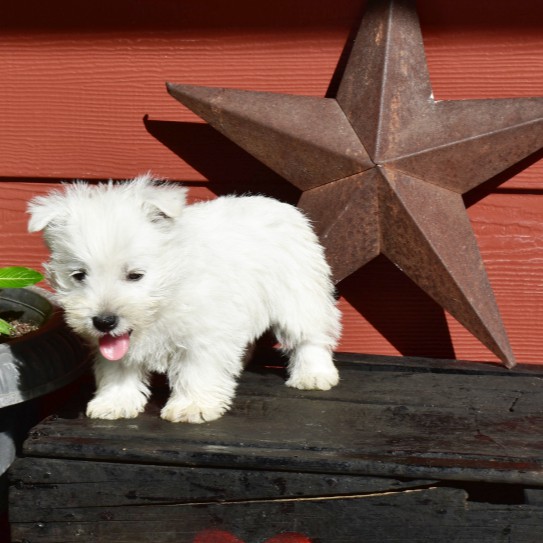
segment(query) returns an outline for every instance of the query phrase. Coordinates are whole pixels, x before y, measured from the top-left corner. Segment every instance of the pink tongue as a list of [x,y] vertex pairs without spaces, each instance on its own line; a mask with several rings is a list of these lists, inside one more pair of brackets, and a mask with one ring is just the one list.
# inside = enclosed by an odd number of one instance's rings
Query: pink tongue
[[117,361],[124,357],[128,350],[129,346],[129,334],[128,333],[115,337],[107,334],[99,339],[99,348],[102,355],[107,359],[113,361]]

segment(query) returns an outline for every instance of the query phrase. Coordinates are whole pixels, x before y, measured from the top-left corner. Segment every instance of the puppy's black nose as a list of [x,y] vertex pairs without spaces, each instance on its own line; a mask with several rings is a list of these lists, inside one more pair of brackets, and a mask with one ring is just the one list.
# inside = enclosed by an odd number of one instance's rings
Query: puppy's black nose
[[118,317],[114,315],[99,315],[92,318],[93,325],[96,329],[101,332],[108,332],[114,329],[117,325],[119,321]]

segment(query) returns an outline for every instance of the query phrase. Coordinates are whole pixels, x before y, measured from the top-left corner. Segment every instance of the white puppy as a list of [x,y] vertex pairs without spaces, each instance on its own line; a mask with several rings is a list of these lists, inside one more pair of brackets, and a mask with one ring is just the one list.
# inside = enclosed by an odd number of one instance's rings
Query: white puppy
[[160,415],[166,420],[198,423],[219,418],[231,405],[247,347],[268,329],[272,328],[283,348],[290,353],[287,385],[302,389],[328,389],[338,383],[338,374],[331,357],[340,332],[339,313],[334,301],[330,272],[321,247],[305,216],[296,208],[262,196],[224,197],[208,202],[186,206],[185,189],[176,184],[157,183],[146,175],[127,183],[92,186],[80,182],[34,200],[29,204],[29,232],[42,231],[52,256],[45,269],[70,326],[96,347],[95,372],[97,391],[87,408],[88,417],[107,419],[132,418],[144,410],[149,394],[149,372],[166,372],[172,392]]

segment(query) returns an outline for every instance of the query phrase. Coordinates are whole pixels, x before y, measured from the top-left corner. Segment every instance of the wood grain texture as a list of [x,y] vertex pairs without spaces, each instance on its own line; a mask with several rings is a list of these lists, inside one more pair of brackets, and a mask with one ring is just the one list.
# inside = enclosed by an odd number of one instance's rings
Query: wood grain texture
[[[2,193],[0,204],[0,262],[39,266],[47,254],[39,237],[25,234],[25,203],[33,194],[45,191],[62,179],[124,179],[146,170],[189,184],[193,200],[234,191],[258,191],[296,203],[296,194],[288,184],[213,131],[167,95],[163,82],[168,81],[320,96],[325,95],[350,32],[357,26],[365,2],[357,0],[283,0],[263,5],[246,0],[189,2],[119,0],[106,6],[60,0],[51,4],[32,0],[6,9],[0,22],[0,174]],[[434,92],[437,99],[516,97],[541,95],[543,86],[543,4],[537,0],[456,0],[419,0],[418,6]],[[543,290],[542,279],[543,162],[541,153],[524,161],[525,169],[512,169],[466,197],[483,256],[516,356],[522,362],[542,363]],[[340,286],[345,333],[339,350],[346,351],[495,360],[483,346],[387,263],[379,260]]]
[[88,419],[80,415],[91,392],[82,389],[72,403],[34,428],[24,446],[24,456],[11,467],[10,518],[14,542],[41,541],[50,543],[84,541],[108,542],[233,543],[358,543],[362,541],[427,543],[447,541],[489,543],[510,541],[533,543],[540,541],[543,512],[539,495],[543,486],[541,436],[543,393],[540,386],[542,368],[520,367],[512,371],[500,367],[452,362],[345,356],[340,365],[341,383],[331,391],[300,391],[284,386],[284,373],[266,366],[249,368],[243,375],[232,410],[211,424],[178,426],[159,419],[166,391],[155,388],[148,408],[137,419],[110,421]]
[[35,427],[23,447],[24,456],[103,462],[243,470],[276,471],[437,480],[521,485],[543,487],[542,410],[541,368],[520,367],[510,371],[500,367],[433,360],[427,362],[403,358],[342,355],[338,365],[341,378],[339,385],[328,391],[302,391],[285,386],[285,373],[272,357],[265,360],[269,365],[250,366],[242,375],[232,409],[218,420],[208,424],[173,424],[160,419],[160,411],[169,394],[168,388],[157,382],[145,411],[136,418],[105,421],[82,416],[87,402],[92,396],[92,389],[81,389],[73,403]]
[[[0,99],[2,176],[39,177],[124,178],[149,169],[178,180],[203,180],[205,175],[175,155],[145,129],[144,116],[154,121],[193,122],[197,119],[166,94],[163,84],[167,81],[324,96],[349,33],[358,24],[362,4],[353,0],[277,2],[261,11],[262,6],[243,1],[232,2],[228,11],[209,0],[196,7],[188,3],[140,1],[136,8],[127,1],[93,9],[90,3],[78,9],[65,0],[50,4],[34,1],[8,9],[0,27]],[[543,8],[537,0],[482,2],[490,13],[485,19],[467,0],[423,1],[418,4],[436,98],[449,99],[539,95],[543,84],[543,22]],[[543,188],[541,168],[535,176],[512,182],[516,185]],[[204,153],[215,161],[219,158],[211,145]]]
[[291,473],[278,471],[234,470],[220,470],[205,468],[189,468],[178,470],[168,466],[69,461],[49,458],[27,458],[14,465],[10,472],[10,479],[16,483],[10,494],[11,501],[17,505],[10,510],[12,519],[18,522],[30,522],[38,516],[61,522],[66,517],[67,509],[71,509],[71,520],[86,520],[86,514],[80,515],[82,508],[157,505],[178,505],[184,503],[276,499],[294,499],[306,496],[333,496],[351,494],[386,493],[435,484],[435,480],[401,481],[389,478],[305,473]]
[[12,524],[13,542],[72,543],[80,541],[103,543],[243,543],[308,543],[313,541],[324,543],[358,543],[362,541],[378,541],[382,543],[420,543],[446,541],[454,534],[454,541],[461,543],[495,543],[499,541],[514,541],[518,543],[535,543],[539,541],[543,512],[542,507],[527,505],[470,504],[465,492],[460,489],[434,487],[401,492],[282,501],[276,500],[159,506],[100,508],[74,509],[80,516],[85,515],[85,520],[66,520],[76,517],[73,508],[66,508],[62,520],[39,517],[39,522],[16,522]]

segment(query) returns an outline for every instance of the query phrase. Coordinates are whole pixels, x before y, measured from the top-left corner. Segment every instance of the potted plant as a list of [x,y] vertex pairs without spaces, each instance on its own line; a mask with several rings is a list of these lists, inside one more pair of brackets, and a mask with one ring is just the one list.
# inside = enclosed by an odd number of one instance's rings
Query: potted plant
[[53,391],[70,381],[84,369],[86,361],[86,350],[79,340],[64,324],[61,310],[54,302],[51,294],[43,289],[33,286],[43,278],[39,272],[24,267],[8,267],[0,269],[0,409],[18,403],[23,402]]
[[[12,266],[0,269],[0,290],[10,289],[18,289],[36,284],[43,279],[42,274],[29,268]],[[8,337],[14,335],[23,335],[25,326],[14,326],[7,320],[0,317],[0,334]],[[40,322],[24,322],[32,328],[39,327]],[[15,299],[18,297],[16,291],[12,290],[13,296],[7,298]],[[18,320],[14,322],[23,324],[23,321]]]

